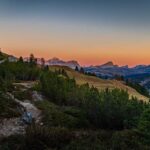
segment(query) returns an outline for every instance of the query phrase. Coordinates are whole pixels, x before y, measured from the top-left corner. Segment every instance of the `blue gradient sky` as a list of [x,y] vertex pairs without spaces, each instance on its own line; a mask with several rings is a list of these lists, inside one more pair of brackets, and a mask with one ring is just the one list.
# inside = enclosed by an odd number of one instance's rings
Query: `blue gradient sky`
[[4,0],[0,0],[0,46],[9,53],[12,53],[18,56],[20,55],[27,56],[32,52],[38,57],[42,57],[49,58],[55,56],[65,59],[77,59],[82,65],[97,64],[111,60],[121,65],[127,64],[131,65],[140,64],[150,64],[150,1],[148,0],[75,0]]

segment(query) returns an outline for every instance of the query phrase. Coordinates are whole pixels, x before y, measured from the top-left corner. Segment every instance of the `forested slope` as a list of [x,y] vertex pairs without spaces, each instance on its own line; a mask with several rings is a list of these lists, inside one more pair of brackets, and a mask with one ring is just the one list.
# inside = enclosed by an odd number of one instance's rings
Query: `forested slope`
[[[31,103],[38,110],[40,110],[41,114],[40,123],[34,117],[31,123],[26,124],[25,128],[25,132],[0,137],[0,149],[15,150],[45,150],[49,149],[54,150],[104,150],[108,149],[117,150],[127,150],[125,149],[133,150],[150,149],[150,130],[149,126],[150,122],[150,107],[149,102],[146,102],[134,97],[129,96],[128,92],[121,89],[113,88],[110,91],[108,88],[100,90],[90,84],[84,82],[90,79],[104,81],[93,77],[83,75],[79,75],[79,73],[74,73],[79,79],[72,78],[68,72],[61,68],[55,70],[46,66],[37,66],[34,56],[32,57],[29,63],[24,63],[21,58],[16,62],[11,63],[7,62],[0,64],[0,111],[0,119],[4,124],[6,120],[8,121],[13,118],[22,116],[22,111],[18,108],[20,108],[19,104]],[[7,95],[14,94],[14,98]],[[30,110],[23,110],[25,111],[31,111]],[[111,81],[106,81],[107,83]]]

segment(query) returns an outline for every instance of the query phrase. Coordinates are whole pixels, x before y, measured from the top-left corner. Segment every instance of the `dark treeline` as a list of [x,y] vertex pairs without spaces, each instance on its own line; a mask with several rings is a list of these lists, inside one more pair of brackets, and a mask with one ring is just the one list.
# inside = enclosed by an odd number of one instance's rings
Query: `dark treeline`
[[34,81],[38,79],[39,77],[40,72],[40,68],[38,68],[36,64],[36,60],[32,54],[29,62],[23,62],[23,60],[21,56],[19,60],[17,61],[19,62],[11,62],[11,63],[8,61],[3,62],[5,63],[0,64],[0,82],[1,86],[0,89],[7,90],[11,87],[11,83],[14,82],[22,80],[25,81]]
[[148,90],[146,88],[135,82],[127,79],[126,81],[126,85],[127,85],[135,89],[140,93],[143,95],[148,96],[146,97],[150,97]]
[[121,81],[124,81],[126,85],[131,87],[135,89],[136,91],[145,96],[150,97],[148,90],[143,86],[142,86],[138,83],[134,81],[130,80],[132,79],[127,79],[123,76],[115,75],[114,79]]
[[42,74],[39,85],[41,90],[50,100],[51,101],[58,105],[69,106],[73,106],[82,109],[82,111],[84,110],[85,117],[88,121],[87,127],[90,123],[90,126],[95,128],[110,129],[118,130],[123,129],[133,128],[137,127],[140,117],[143,112],[148,106],[147,104],[142,101],[140,101],[133,97],[130,99],[128,94],[126,91],[118,90],[120,89],[115,89],[111,91],[107,89],[103,91],[99,92],[96,88],[92,87],[91,87],[87,84],[80,86],[77,85],[74,79],[65,78],[65,79],[52,72],[47,72],[43,74]]

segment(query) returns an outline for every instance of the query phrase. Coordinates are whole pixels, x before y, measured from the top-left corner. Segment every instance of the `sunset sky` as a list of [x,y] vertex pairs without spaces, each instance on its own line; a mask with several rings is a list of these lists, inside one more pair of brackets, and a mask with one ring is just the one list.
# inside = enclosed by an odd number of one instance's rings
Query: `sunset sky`
[[78,60],[81,65],[90,65],[101,64],[111,60],[115,63],[121,65],[127,65],[133,66],[137,64],[150,64],[150,0],[0,0],[0,46],[4,51],[4,52],[18,56],[28,56],[31,52],[37,57],[43,57],[46,59],[56,57],[66,60],[71,60],[73,59]]

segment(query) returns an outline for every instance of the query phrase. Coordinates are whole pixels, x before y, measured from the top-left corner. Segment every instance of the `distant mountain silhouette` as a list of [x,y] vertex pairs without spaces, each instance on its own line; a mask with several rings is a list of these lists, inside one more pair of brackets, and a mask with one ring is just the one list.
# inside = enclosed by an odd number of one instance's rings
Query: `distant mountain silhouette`
[[118,65],[113,65],[115,64],[111,61],[108,62],[97,67],[107,68],[116,67],[118,67]]
[[67,66],[73,69],[75,69],[77,65],[78,68],[80,68],[80,66],[78,62],[74,60],[66,61],[58,59],[60,58],[53,57],[55,58],[50,59],[47,61],[46,62],[47,65],[56,65],[63,66]]
[[86,67],[84,68],[85,72],[92,73],[96,74],[96,76],[107,79],[113,79],[117,76],[124,76],[125,79],[129,79],[140,84],[141,85],[145,87],[150,91],[150,65],[138,65],[134,67],[130,68],[126,65],[127,66],[123,66],[119,67],[118,65],[113,65],[115,64],[111,61],[99,66],[94,66]]

